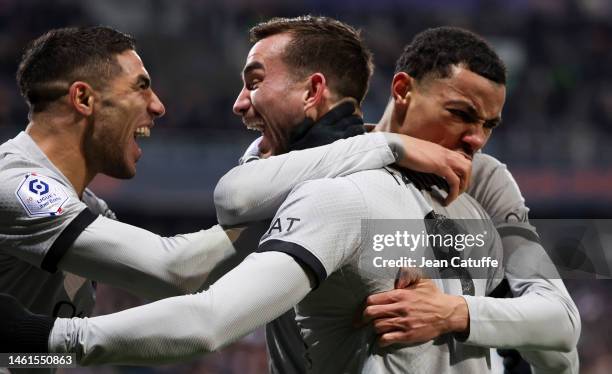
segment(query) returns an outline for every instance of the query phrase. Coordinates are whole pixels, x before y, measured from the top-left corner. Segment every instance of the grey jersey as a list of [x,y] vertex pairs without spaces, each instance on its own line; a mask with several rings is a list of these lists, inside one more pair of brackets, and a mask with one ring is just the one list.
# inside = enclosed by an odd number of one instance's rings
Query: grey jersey
[[[538,311],[552,323],[564,326],[571,322],[575,324],[573,331],[567,337],[578,336],[580,323],[578,311],[561,280],[549,279],[543,275],[526,274],[522,271],[509,271],[505,268],[514,296],[528,295],[521,308],[505,304],[518,302],[518,300],[491,300],[479,298],[468,298],[473,330],[468,341],[485,345],[495,346],[513,334],[500,335],[498,331],[506,324],[506,319],[515,320],[519,316],[528,316],[533,319],[533,324],[524,319],[521,329],[511,328],[517,333],[528,334],[534,331],[543,331],[536,335],[530,334],[532,342],[536,336],[552,341],[561,337],[551,337],[551,331],[566,331],[562,328],[547,329],[548,324],[543,322],[540,318],[532,318]],[[510,265],[510,269],[518,268],[524,269],[523,263],[541,261],[545,253],[541,246],[533,239],[538,237],[534,228],[528,224],[528,208],[517,184],[504,164],[493,157],[482,153],[474,154],[471,183],[467,193],[479,202],[489,215],[502,234],[505,254],[505,265]],[[302,338],[296,331],[294,310],[290,310],[282,316],[266,326],[266,335],[271,373],[305,374],[304,360],[306,354]],[[578,362],[575,347],[567,359],[572,362],[569,366],[573,368],[567,372],[577,372]],[[530,252],[513,255],[513,247],[527,248]],[[542,355],[562,356],[566,354],[549,351],[542,351]],[[517,243],[517,231],[528,243],[522,242]],[[499,319],[499,323],[491,324],[491,318]],[[535,363],[543,359],[530,358],[530,362]],[[560,314],[571,318],[557,318]],[[476,302],[486,303],[486,308]],[[532,351],[532,356],[540,352]],[[478,325],[484,327],[475,329]],[[485,341],[484,336],[490,337]]]
[[[72,274],[57,270],[57,265],[67,247],[55,242],[76,217],[93,216],[100,214],[114,219],[114,215],[105,202],[99,199],[90,191],[86,189],[81,200],[70,183],[55,166],[51,163],[28,135],[22,131],[18,136],[0,145],[0,203],[2,210],[0,217],[0,292],[13,295],[33,312],[48,315],[66,317],[90,315],[94,301],[94,286],[92,282]],[[88,208],[88,213],[82,213]]]
[[[355,329],[353,325],[354,315],[368,295],[393,288],[393,277],[381,277],[360,265],[360,260],[372,251],[366,247],[364,233],[374,229],[366,219],[411,219],[422,220],[434,207],[437,212],[456,218],[487,218],[481,207],[467,195],[462,196],[447,208],[440,207],[427,191],[423,196],[412,184],[405,185],[398,175],[391,175],[386,169],[355,173],[349,177],[308,182],[295,189],[278,212],[260,246],[260,251],[280,251],[291,255],[317,275],[321,285],[295,307],[296,317],[305,347],[306,371],[312,373],[345,373],[366,372],[413,373],[482,372],[489,369],[489,349],[465,345],[448,336],[418,346],[382,349],[377,346],[375,333],[369,328]],[[494,288],[500,280],[503,270],[500,265],[490,273],[488,279],[474,279],[475,295],[483,296]],[[451,294],[462,294],[459,280],[436,280],[438,287]],[[492,257],[501,259],[501,244],[490,221],[488,231],[494,234],[489,251]],[[362,232],[361,222],[367,222]]]

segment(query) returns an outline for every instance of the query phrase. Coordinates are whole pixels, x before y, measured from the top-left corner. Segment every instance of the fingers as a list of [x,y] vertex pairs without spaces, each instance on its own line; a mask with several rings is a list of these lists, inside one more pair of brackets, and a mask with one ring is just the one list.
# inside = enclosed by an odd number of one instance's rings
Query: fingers
[[365,322],[369,322],[373,320],[385,318],[389,318],[404,317],[409,313],[409,307],[406,302],[401,301],[399,302],[395,302],[391,304],[373,305],[367,305],[363,312],[363,319]]
[[443,204],[448,205],[458,197],[458,196],[466,191],[470,183],[472,166],[471,160],[462,154],[454,151],[450,151],[446,166],[441,172],[449,185],[449,193]]
[[466,192],[471,180],[472,164],[472,160],[460,152],[457,159],[457,163],[454,167],[457,175],[460,176],[461,182],[461,193]]
[[449,186],[449,192],[446,198],[442,204],[446,206],[453,202],[459,195],[460,193],[461,181],[460,177],[455,174],[455,172],[451,170],[452,171],[444,176]]
[[382,334],[378,340],[378,342],[381,347],[385,347],[393,344],[400,343],[406,344],[413,343],[420,343],[428,340],[416,339],[415,335],[410,331],[395,331],[383,334]]
[[366,306],[373,305],[379,305],[390,304],[395,303],[401,300],[403,294],[401,289],[396,289],[388,291],[379,293],[371,295],[366,299]]
[[400,331],[404,332],[409,326],[408,321],[404,318],[398,317],[393,318],[373,320],[373,325],[374,329],[377,334],[384,334],[390,332],[396,331]]
[[419,269],[404,267],[402,267],[398,272],[395,283],[395,289],[403,288],[407,288],[419,282],[422,277],[422,273]]

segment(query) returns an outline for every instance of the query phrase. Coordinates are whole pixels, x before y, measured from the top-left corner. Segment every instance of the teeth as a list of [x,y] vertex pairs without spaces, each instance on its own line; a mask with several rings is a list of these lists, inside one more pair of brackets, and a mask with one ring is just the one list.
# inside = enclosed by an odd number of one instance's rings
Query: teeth
[[138,137],[149,137],[150,135],[150,128],[145,126],[141,126],[143,127],[138,127],[135,131],[135,136]]
[[264,124],[262,123],[245,123],[246,128],[250,130],[256,131],[263,132],[264,128]]

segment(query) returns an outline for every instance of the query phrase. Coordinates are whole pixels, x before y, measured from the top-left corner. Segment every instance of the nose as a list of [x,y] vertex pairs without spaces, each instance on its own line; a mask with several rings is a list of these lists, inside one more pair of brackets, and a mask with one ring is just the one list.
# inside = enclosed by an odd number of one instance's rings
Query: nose
[[153,92],[152,93],[151,100],[149,106],[149,110],[151,114],[155,117],[162,117],[165,113],[165,107],[157,95]]
[[249,91],[245,88],[243,88],[236,99],[236,100],[233,106],[233,113],[239,116],[241,116],[245,114],[250,106],[251,105],[250,100]]
[[469,146],[470,150],[474,153],[483,148],[486,143],[488,139],[489,135],[484,128],[482,124],[470,126],[463,134],[462,139],[463,143]]

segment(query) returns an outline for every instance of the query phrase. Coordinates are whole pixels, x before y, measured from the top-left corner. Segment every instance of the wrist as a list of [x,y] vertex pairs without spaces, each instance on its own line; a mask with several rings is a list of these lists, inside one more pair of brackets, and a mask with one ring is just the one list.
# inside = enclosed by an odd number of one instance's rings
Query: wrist
[[452,310],[451,314],[449,318],[448,328],[450,332],[457,334],[465,335],[469,335],[469,311],[467,303],[463,297],[454,295],[449,295],[452,300],[450,304],[452,306]]

